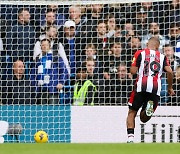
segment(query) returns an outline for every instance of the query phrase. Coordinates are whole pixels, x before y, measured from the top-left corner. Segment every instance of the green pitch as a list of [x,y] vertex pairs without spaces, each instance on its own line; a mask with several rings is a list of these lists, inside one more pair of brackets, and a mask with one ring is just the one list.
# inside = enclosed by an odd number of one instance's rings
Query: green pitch
[[22,143],[18,144],[12,143],[13,144],[7,143],[3,144],[0,144],[0,154],[180,154],[180,144],[176,143],[163,143],[165,144],[157,143],[153,143],[149,144],[145,143],[125,144],[70,144],[72,143],[66,144],[61,143],[34,144],[30,144]]

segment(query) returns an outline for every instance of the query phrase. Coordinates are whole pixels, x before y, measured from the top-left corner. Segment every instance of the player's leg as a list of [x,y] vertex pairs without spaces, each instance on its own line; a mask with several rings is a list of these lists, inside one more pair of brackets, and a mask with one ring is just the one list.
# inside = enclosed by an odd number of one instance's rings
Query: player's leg
[[140,118],[141,122],[145,123],[150,120],[152,115],[151,116],[147,116],[146,114],[146,110],[141,110],[140,114]]
[[147,99],[145,105],[144,103],[141,111],[140,114],[140,120],[144,123],[145,123],[150,120],[153,114],[157,107],[159,99],[159,96],[155,95],[156,94],[147,93],[146,96]]
[[129,109],[126,123],[127,125],[127,129],[128,141],[126,142],[130,143],[133,142],[134,138],[134,134],[135,122],[135,118],[137,114],[137,112],[142,105],[141,98],[142,98],[142,94],[140,93],[136,93],[134,90],[131,94],[130,99],[128,105],[129,103]]
[[128,143],[129,143],[133,142],[134,138],[134,134],[135,122],[135,118],[137,114],[137,111],[130,109],[129,108],[126,124],[127,122],[127,129],[128,139]]

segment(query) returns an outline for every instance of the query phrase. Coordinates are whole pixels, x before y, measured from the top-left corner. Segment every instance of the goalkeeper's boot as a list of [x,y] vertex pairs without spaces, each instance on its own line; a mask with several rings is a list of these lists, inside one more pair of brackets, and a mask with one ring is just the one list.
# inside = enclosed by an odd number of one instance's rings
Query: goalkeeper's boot
[[147,106],[145,112],[146,110],[146,115],[148,116],[152,116],[154,112],[153,105],[153,101],[148,101]]

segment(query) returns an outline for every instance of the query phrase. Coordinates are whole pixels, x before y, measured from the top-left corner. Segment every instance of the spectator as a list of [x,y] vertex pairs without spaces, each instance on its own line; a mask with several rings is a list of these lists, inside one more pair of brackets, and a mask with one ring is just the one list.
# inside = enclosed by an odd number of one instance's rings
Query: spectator
[[133,31],[134,29],[134,25],[129,21],[127,21],[123,26],[125,27],[123,29],[126,31]]
[[110,102],[112,106],[113,105],[127,105],[128,99],[132,90],[132,76],[129,74],[128,73],[127,69],[126,64],[122,62],[123,63],[120,63],[117,69],[116,79],[110,81],[110,87],[109,91],[110,93],[110,97],[107,97],[107,98],[106,102]]
[[74,92],[73,101],[73,105],[80,105],[78,106],[87,105],[94,105],[95,92],[97,91],[96,87],[91,81],[87,79],[87,75],[86,68],[79,68],[77,69],[77,73],[76,75],[77,81],[74,86]]
[[115,13],[115,17],[118,19],[120,19],[121,24],[125,23],[126,19],[130,19],[131,21],[136,18],[135,11],[137,7],[137,4],[135,3],[118,3],[120,4],[116,3],[118,4],[111,4],[107,5],[111,8],[108,10],[107,11],[104,9],[104,13],[106,11],[106,13],[112,12]]
[[36,96],[38,100],[37,104],[59,104],[59,90],[62,90],[64,84],[68,77],[66,67],[65,69],[64,64],[62,60],[59,56],[53,56],[52,52],[50,52],[50,40],[46,39],[42,39],[44,40],[41,40],[41,45],[42,55],[37,62],[35,66],[36,67],[32,69],[31,75],[32,87],[33,85],[36,89],[37,96]]
[[178,66],[177,67],[175,73],[175,77],[173,81],[173,87],[175,91],[175,95],[173,96],[169,96],[168,105],[179,106],[180,106],[180,65]]
[[58,5],[48,5],[47,12],[46,11],[45,15],[42,15],[41,20],[41,31],[44,32],[45,32],[46,27],[54,25],[59,30],[60,27],[64,25],[66,19],[64,15],[63,14],[58,12]]
[[117,38],[121,38],[122,36],[122,31],[121,26],[117,25],[116,24],[114,37]]
[[118,67],[121,61],[125,61],[125,56],[123,54],[123,50],[121,42],[120,42],[116,39],[114,43],[114,41],[113,39],[111,44],[110,42],[110,48],[109,55],[104,56],[104,77],[106,80],[110,80],[115,78],[115,74],[117,73],[117,65]]
[[168,23],[173,23],[171,22],[176,23],[180,23],[180,4],[179,0],[172,0],[172,3],[171,1],[169,8],[170,6],[170,10],[168,10],[169,12],[169,17],[166,16],[166,22],[167,24],[165,25],[169,27],[166,27],[166,28],[170,27],[168,25]]
[[100,104],[104,102],[104,95],[105,97],[104,92],[105,86],[103,78],[102,79],[100,75],[95,73],[95,64],[96,66],[95,62],[92,57],[88,57],[84,62],[82,66],[85,66],[87,71],[87,79],[91,81],[96,87],[97,88],[97,92],[95,96],[95,101],[94,99],[95,104]]
[[76,62],[78,62],[79,61],[82,54],[82,52],[85,47],[84,39],[78,36],[75,36],[76,30],[75,32],[76,27],[75,22],[71,20],[69,20],[65,22],[64,27],[63,34],[62,32],[59,36],[60,40],[58,41],[61,42],[63,44],[65,52],[66,52],[67,58],[70,64],[71,74],[73,77],[75,74],[76,66]]
[[141,49],[141,39],[138,37],[135,36],[131,37],[126,48],[126,54],[127,56],[126,57],[128,70],[130,67],[132,62],[133,56],[134,55],[136,51]]
[[122,33],[121,31],[122,36],[126,37],[125,38],[125,41],[128,42],[130,38],[136,35],[134,28],[134,26],[131,22],[127,21],[123,26]]
[[158,38],[160,42],[159,52],[160,51],[161,53],[163,49],[162,49],[165,44],[169,44],[169,40],[167,40],[164,36],[160,35],[159,25],[158,23],[154,21],[155,22],[151,22],[149,25],[149,34],[146,35],[142,37],[141,43],[141,47],[144,48],[145,48],[147,43],[150,38],[154,36]]
[[135,27],[137,35],[140,37],[144,35],[147,35],[148,33],[148,27],[147,20],[148,22],[147,17],[148,16],[147,11],[146,11],[143,9],[142,9],[139,7],[136,14],[136,19],[135,24],[136,22],[136,27]]
[[95,31],[91,37],[91,33],[88,33],[87,39],[88,37],[88,43],[93,43],[95,45],[96,49],[98,55],[104,55],[105,50],[106,51],[108,44],[108,39],[106,35],[107,33],[107,26],[106,21],[100,20],[99,20],[97,25],[96,32]]
[[103,6],[104,8],[103,4],[92,4],[87,12],[87,25],[85,31],[88,32],[94,32],[96,28],[98,21],[102,19],[102,14],[103,16],[102,10],[103,12]]
[[115,35],[116,29],[116,20],[114,15],[112,14],[108,14],[105,19],[107,20],[107,26],[108,28],[106,36],[109,38],[110,38]]
[[61,6],[55,5],[48,5],[48,9],[53,11],[56,15],[56,22],[58,26],[63,26],[66,20],[66,18],[63,13],[63,10],[66,8],[62,7],[62,10],[61,8],[60,10]]
[[17,25],[13,25],[7,30],[6,41],[7,46],[6,44],[7,55],[11,57],[13,57],[14,60],[18,58],[22,58],[24,62],[28,61],[32,61],[33,57],[33,50],[35,39],[36,41],[35,35],[35,31],[32,25],[30,25],[30,14],[28,10],[29,9],[24,8],[20,10],[18,14],[18,23]]
[[99,61],[99,56],[97,54],[95,46],[92,44],[87,44],[85,48],[85,52],[84,50],[85,53],[83,54],[81,59],[79,63],[80,63],[79,66],[83,65],[81,63],[87,59],[88,57],[92,57],[95,62],[95,67],[94,72],[95,74],[99,74],[101,77],[103,72],[102,67],[102,63],[103,62]]
[[[180,14],[179,12],[180,8],[179,10],[180,2],[179,4],[178,0],[174,0],[170,1],[161,1],[154,3],[154,10],[156,10],[155,15],[153,16],[158,17],[158,21],[160,24],[160,26],[161,34],[168,35],[169,31],[169,24],[173,22],[174,23],[180,23]],[[159,11],[160,10],[162,11]]]
[[169,33],[167,37],[167,39],[171,42],[169,42],[174,48],[176,46],[176,42],[179,38],[180,40],[180,24],[175,23],[171,23],[170,26]]
[[[173,46],[172,46],[168,44],[166,44],[163,48],[163,53],[165,54],[169,61],[171,67],[174,72],[175,72],[175,71],[178,65],[179,67],[180,63],[180,58],[175,55]],[[161,80],[162,88],[160,96],[161,94],[161,105],[165,105],[167,102],[168,101],[167,84],[166,78],[167,78],[163,72]]]
[[95,66],[95,62],[92,57],[88,57],[85,62],[88,76],[88,78],[94,80],[98,78],[99,77],[94,77],[98,75],[94,74]]
[[84,33],[83,30],[83,26],[87,26],[87,18],[86,16],[82,16],[81,11],[81,10],[80,6],[76,5],[72,6],[70,6],[69,9],[69,19],[75,22],[76,26],[76,36],[77,36],[81,35],[78,33]]
[[33,60],[37,60],[35,59],[40,56],[42,54],[41,45],[41,40],[46,38],[50,40],[51,42],[51,48],[50,46],[51,52],[52,52],[54,56],[59,56],[63,59],[64,63],[65,64],[69,74],[70,76],[70,69],[69,62],[68,60],[65,52],[62,43],[60,43],[57,37],[57,28],[54,26],[50,26],[46,28],[46,34],[40,36],[39,40],[36,43],[34,47],[34,49]]
[[2,103],[5,104],[34,104],[33,94],[30,92],[33,92],[33,90],[31,86],[30,85],[30,81],[25,79],[25,67],[23,61],[19,60],[16,60],[13,64],[13,73],[10,77],[9,75],[5,80],[2,80]]
[[141,10],[147,12],[147,16],[148,20],[152,20],[155,16],[154,14],[156,11],[154,5],[153,7],[153,2],[142,2],[140,8]]
[[168,44],[167,44],[163,47],[163,51],[164,53],[167,57],[170,63],[170,65],[173,71],[175,71],[176,68],[179,64],[180,66],[180,58],[175,55],[173,46],[172,46]]

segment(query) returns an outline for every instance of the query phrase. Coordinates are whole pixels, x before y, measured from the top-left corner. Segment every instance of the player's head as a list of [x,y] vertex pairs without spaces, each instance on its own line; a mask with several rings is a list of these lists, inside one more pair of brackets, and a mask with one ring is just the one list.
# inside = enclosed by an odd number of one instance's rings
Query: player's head
[[152,37],[148,40],[147,47],[149,49],[154,50],[158,50],[160,45],[160,42],[158,38],[156,37]]

